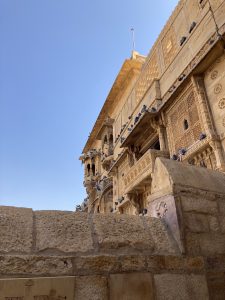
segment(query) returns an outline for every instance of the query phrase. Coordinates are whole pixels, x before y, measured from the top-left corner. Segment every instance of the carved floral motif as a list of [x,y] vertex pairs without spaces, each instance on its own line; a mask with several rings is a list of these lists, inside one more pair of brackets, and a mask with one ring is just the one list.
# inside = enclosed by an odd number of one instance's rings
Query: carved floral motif
[[225,107],[225,98],[223,98],[219,101],[218,105],[220,109],[224,109]]

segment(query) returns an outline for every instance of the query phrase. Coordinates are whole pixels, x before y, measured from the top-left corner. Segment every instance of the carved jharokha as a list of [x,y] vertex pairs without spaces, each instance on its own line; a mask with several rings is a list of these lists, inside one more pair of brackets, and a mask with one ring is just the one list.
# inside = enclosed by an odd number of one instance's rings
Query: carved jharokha
[[[130,59],[125,60],[112,87],[83,150],[82,160],[85,168],[85,184],[89,198],[85,203],[85,210],[102,213],[109,212],[119,214],[143,214],[151,201],[153,192],[157,185],[163,185],[159,178],[153,180],[155,172],[155,160],[159,157],[163,157],[183,163],[216,170],[220,172],[225,172],[225,71],[224,36],[225,28],[224,19],[221,15],[225,6],[225,1],[205,1],[181,0],[160,35],[147,58],[133,51]],[[159,209],[160,218],[164,216],[163,209],[161,205]],[[108,179],[110,183],[105,190],[103,187]],[[185,17],[184,23],[179,22]]]

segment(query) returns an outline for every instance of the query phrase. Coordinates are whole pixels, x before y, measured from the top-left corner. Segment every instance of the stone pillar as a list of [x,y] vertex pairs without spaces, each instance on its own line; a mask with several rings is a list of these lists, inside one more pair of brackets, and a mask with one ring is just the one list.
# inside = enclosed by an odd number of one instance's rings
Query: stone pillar
[[221,143],[217,134],[213,121],[210,108],[208,102],[207,96],[204,83],[204,80],[202,76],[193,76],[192,79],[194,89],[197,94],[198,101],[199,105],[199,110],[202,122],[203,122],[204,129],[207,136],[211,141],[210,140],[210,145],[212,148],[215,154],[216,160],[216,168],[219,170],[224,171],[225,169],[225,161],[223,156],[222,147]]
[[220,141],[218,140],[213,140],[209,143],[213,150],[215,154],[216,162],[216,169],[221,171],[225,172],[225,162],[223,154],[222,146]]
[[164,126],[161,125],[159,126],[157,131],[158,131],[159,138],[160,148],[161,151],[166,151],[167,149],[166,133],[166,130]]
[[205,92],[204,80],[202,76],[193,76],[192,79],[193,86],[196,93],[197,94],[197,98],[199,105],[198,107],[199,109],[200,118],[202,121],[205,132],[208,137],[212,137],[216,135],[215,129],[214,126],[213,121],[209,107],[207,97],[206,90]]

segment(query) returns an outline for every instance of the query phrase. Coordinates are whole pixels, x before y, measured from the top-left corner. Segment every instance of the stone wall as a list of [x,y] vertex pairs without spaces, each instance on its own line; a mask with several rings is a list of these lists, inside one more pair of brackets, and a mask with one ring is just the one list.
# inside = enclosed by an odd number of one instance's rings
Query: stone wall
[[111,214],[97,214],[77,213],[62,211],[32,211],[32,209],[0,206],[0,300],[81,300],[91,299],[95,300],[116,299],[142,300],[149,299],[224,299],[225,293],[225,227],[224,223],[225,211],[225,174],[215,171],[186,164],[163,158],[156,158],[151,185],[148,213],[147,217]]
[[[176,285],[177,278],[181,279],[182,294],[191,284],[191,291],[198,296],[207,294],[207,287],[204,275],[204,260],[200,257],[181,257],[175,242],[160,219],[120,215],[107,215],[65,212],[57,211],[34,211],[24,208],[7,207],[1,206],[0,211],[0,228],[1,232],[0,247],[0,272],[1,276],[0,285],[0,299],[6,299],[6,297],[24,297],[24,289],[20,287],[28,286],[32,295],[32,289],[40,294],[45,293],[49,296],[50,290],[44,290],[44,283],[52,287],[59,293],[65,293],[71,299],[154,299],[156,292],[155,287],[157,287],[158,299],[163,299],[163,295],[169,293],[162,284],[164,280],[171,281],[170,285]],[[69,288],[63,289],[64,282],[68,282]],[[202,286],[198,291],[196,284]],[[31,281],[20,278],[32,278]]]
[[217,292],[219,296],[215,299],[224,299],[220,297],[224,291],[223,279],[219,274],[225,271],[225,255],[212,255],[195,253],[181,254],[179,247],[163,220],[156,218],[109,214],[109,215],[78,213],[58,211],[32,211],[31,209],[0,206],[0,277],[0,300],[25,300],[32,299],[36,300],[61,299],[73,300],[94,299],[209,299],[209,293]]

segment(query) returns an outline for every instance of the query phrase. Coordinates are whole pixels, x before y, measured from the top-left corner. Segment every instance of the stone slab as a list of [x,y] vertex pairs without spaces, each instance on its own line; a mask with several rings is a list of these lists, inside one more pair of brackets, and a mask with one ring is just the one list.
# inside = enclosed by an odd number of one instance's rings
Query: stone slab
[[0,300],[50,300],[48,299],[55,300],[74,300],[75,278],[73,277],[57,277],[59,278],[54,277],[50,278],[50,277],[45,278],[37,278],[15,279],[0,279]]
[[[151,252],[158,250],[156,247],[155,242],[151,234],[146,228],[143,222],[142,218],[137,218],[136,216],[120,215],[111,215],[113,214],[105,215],[97,214],[93,216],[93,220],[95,232],[97,236],[97,240],[101,250],[109,250],[118,249],[122,250],[125,249],[131,252],[133,251],[144,250]],[[157,226],[159,221],[155,219],[151,222]],[[164,249],[164,251],[167,252],[167,248]]]
[[33,214],[32,209],[3,206],[0,206],[0,252],[7,253],[14,252],[25,253],[29,253],[32,248],[32,244],[33,218]]
[[81,276],[76,278],[75,296],[74,300],[107,300],[108,298],[107,282],[107,278],[103,276]]
[[0,276],[41,276],[65,276],[72,275],[73,273],[72,259],[70,257],[54,256],[47,256],[23,255],[18,256],[18,255],[7,255],[3,256],[0,256]]
[[42,251],[51,249],[51,251],[61,251],[66,253],[71,252],[85,252],[93,250],[93,245],[91,233],[91,229],[88,220],[88,214],[82,213],[77,213],[58,211],[35,211],[36,235],[36,247],[37,251]]
[[93,217],[93,221],[96,235],[101,249],[121,249],[123,248],[129,250],[143,250],[154,251],[154,242],[151,236],[145,229],[141,218],[137,218],[136,216],[120,215],[114,215],[110,214],[106,215],[95,214]]
[[209,299],[208,290],[205,276],[200,275],[196,275],[168,274],[159,274],[154,276],[155,286],[156,288],[157,300],[175,300],[173,299],[180,300],[197,300],[202,299],[206,300]]
[[152,277],[150,273],[132,273],[128,274],[118,274],[110,275],[109,283],[110,293],[110,300],[135,300],[139,299],[144,300],[153,300],[154,298],[153,292]]

